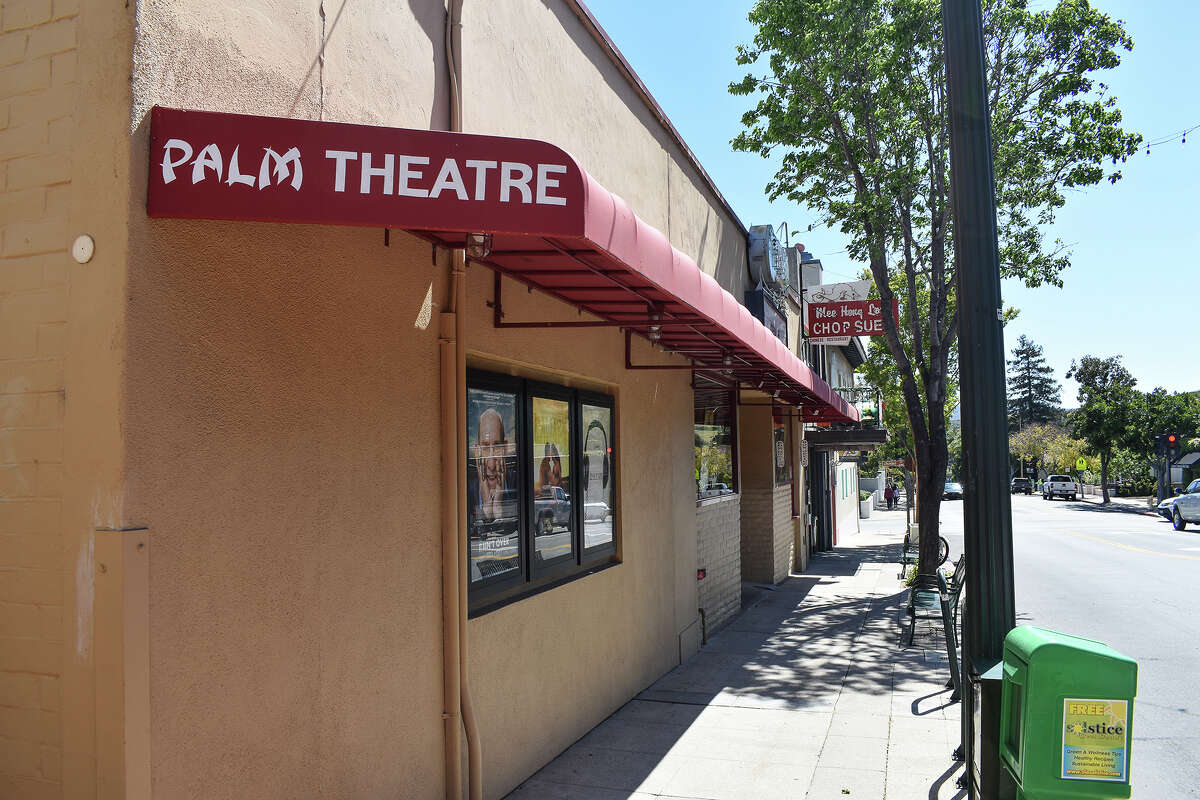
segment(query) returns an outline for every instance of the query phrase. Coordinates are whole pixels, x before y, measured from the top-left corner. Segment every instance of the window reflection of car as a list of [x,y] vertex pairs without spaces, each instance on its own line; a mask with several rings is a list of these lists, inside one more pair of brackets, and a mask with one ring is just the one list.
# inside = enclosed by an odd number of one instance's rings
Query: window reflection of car
[[946,482],[944,488],[943,499],[962,499],[963,495],[963,490],[961,484],[954,482]]
[[603,522],[610,514],[611,510],[607,504],[601,501],[584,503],[584,517],[585,521],[598,521]]
[[539,535],[545,535],[557,528],[569,526],[571,514],[571,505],[569,497],[561,486],[543,486],[535,500],[535,511],[536,529]]

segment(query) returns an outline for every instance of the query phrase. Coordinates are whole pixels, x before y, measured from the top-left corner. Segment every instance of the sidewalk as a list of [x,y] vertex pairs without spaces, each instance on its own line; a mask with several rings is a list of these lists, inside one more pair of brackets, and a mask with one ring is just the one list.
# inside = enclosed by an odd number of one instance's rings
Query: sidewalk
[[905,594],[897,575],[904,513],[882,512],[863,522],[863,530],[833,551],[813,558],[809,571],[768,589],[691,659],[657,681],[509,795],[514,800],[573,798],[588,800],[661,797],[730,799],[773,798],[926,800],[966,797],[955,785],[963,767],[949,758],[959,739],[959,705],[949,705],[948,673],[941,639],[919,627],[915,648],[901,649],[898,616]]
[[1078,500],[1095,506],[1091,510],[1128,513],[1137,513],[1158,516],[1157,509],[1157,503],[1153,502],[1153,498],[1142,496],[1130,497],[1110,495],[1110,503],[1106,506],[1102,504],[1102,495],[1084,495]]

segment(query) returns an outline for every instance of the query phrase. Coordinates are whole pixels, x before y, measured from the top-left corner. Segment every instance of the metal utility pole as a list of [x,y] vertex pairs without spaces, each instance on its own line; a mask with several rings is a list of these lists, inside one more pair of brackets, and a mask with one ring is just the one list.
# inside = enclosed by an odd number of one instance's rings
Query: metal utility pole
[[964,522],[967,569],[963,641],[963,723],[968,795],[989,800],[1014,796],[1011,781],[999,763],[1001,681],[995,668],[1002,659],[1004,637],[1015,625],[1010,494],[1007,486],[1008,458],[1005,358],[993,167],[980,0],[942,0],[950,130],[954,245],[958,287],[963,460],[965,473]]

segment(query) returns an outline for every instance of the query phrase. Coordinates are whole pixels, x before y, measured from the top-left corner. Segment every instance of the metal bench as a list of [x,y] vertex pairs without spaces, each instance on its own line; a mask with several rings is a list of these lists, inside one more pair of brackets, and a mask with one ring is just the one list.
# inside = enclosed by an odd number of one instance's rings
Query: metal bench
[[945,640],[950,672],[950,684],[954,690],[950,702],[957,701],[961,695],[960,678],[958,659],[957,609],[965,581],[965,555],[958,560],[955,571],[949,579],[940,572],[934,575],[918,575],[911,588],[904,613],[908,618],[905,644],[911,646],[914,640],[917,617],[941,619]]

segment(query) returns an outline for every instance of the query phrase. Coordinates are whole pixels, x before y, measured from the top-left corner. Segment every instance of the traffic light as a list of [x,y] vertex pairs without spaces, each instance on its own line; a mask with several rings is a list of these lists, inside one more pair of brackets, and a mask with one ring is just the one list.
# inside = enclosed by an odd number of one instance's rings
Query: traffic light
[[1155,453],[1158,458],[1163,458],[1166,454],[1166,442],[1167,434],[1159,434],[1155,436]]
[[1166,450],[1166,455],[1169,461],[1174,461],[1178,459],[1180,451],[1180,447],[1179,436],[1174,433],[1165,434]]

